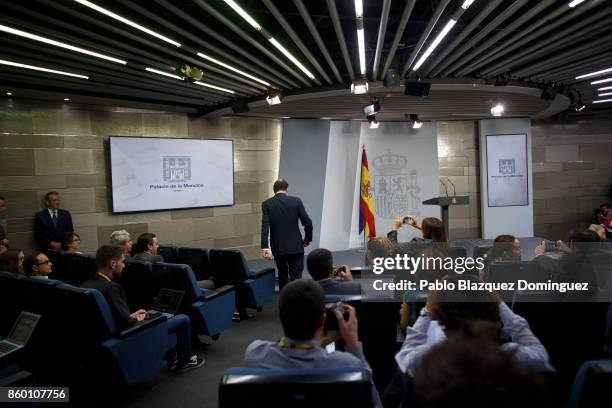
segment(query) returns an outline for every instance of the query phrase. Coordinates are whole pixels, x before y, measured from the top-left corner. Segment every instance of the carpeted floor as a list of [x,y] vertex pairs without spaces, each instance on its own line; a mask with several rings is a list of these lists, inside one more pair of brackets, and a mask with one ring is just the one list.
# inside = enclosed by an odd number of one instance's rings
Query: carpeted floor
[[222,333],[220,339],[209,346],[200,347],[197,351],[202,356],[206,358],[206,364],[202,367],[183,374],[168,373],[164,368],[161,373],[148,382],[131,387],[114,396],[104,395],[103,387],[97,391],[93,390],[76,395],[72,398],[73,406],[84,407],[103,407],[192,408],[213,408],[218,406],[218,400],[217,391],[219,382],[225,370],[229,368],[242,366],[244,352],[247,346],[255,339],[278,340],[282,335],[282,329],[278,316],[277,294],[273,303],[265,307],[263,311],[254,318],[238,323],[234,322],[229,330]]

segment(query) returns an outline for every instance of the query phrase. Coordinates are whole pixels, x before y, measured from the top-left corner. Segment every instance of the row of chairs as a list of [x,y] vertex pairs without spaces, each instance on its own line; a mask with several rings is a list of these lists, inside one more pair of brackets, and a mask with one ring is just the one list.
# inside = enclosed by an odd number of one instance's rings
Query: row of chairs
[[0,271],[0,327],[4,336],[21,311],[25,310],[42,316],[32,336],[20,357],[20,365],[34,374],[40,385],[90,384],[97,380],[116,381],[116,385],[129,385],[147,380],[159,372],[167,354],[176,344],[176,335],[169,335],[165,317],[142,321],[123,331],[117,327],[110,309],[103,295],[98,290],[79,288],[56,280],[33,278]]
[[[166,262],[147,266],[143,266],[128,258],[124,275],[126,293],[132,310],[150,307],[156,294],[161,287],[186,291],[184,305],[193,305],[198,299],[209,296],[221,297],[228,289],[224,289],[221,293],[217,291],[213,293],[198,288],[197,281],[212,279],[216,288],[234,286],[236,291],[234,295],[236,307],[242,317],[246,317],[246,308],[261,310],[263,306],[272,302],[275,286],[275,268],[268,268],[258,271],[251,271],[242,252],[235,250],[202,249],[166,246],[159,246]],[[97,269],[94,256],[50,250],[46,252],[53,264],[53,272],[49,277],[76,286],[80,286],[94,275]],[[203,323],[194,328],[196,333],[207,334],[212,332],[198,313],[187,313],[189,315],[197,315],[192,321]],[[186,313],[189,307],[185,306],[180,309]],[[225,317],[226,313],[220,315]]]
[[[219,386],[219,408],[249,405],[275,407],[348,406],[362,408],[372,407],[368,373],[361,370],[340,368],[326,369],[283,369],[275,370],[240,368],[233,368],[225,371]],[[612,360],[595,360],[585,362],[579,370],[573,384],[567,408],[587,408],[606,407],[609,403],[609,386],[612,382]]]

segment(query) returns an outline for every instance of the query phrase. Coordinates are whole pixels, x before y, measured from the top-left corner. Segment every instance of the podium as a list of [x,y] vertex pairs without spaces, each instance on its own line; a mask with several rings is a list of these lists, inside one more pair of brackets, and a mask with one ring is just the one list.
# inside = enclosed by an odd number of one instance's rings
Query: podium
[[442,196],[429,199],[422,202],[422,204],[427,205],[437,205],[441,207],[442,211],[442,220],[447,238],[450,242],[449,217],[449,206],[454,205],[464,205],[469,204],[469,196]]

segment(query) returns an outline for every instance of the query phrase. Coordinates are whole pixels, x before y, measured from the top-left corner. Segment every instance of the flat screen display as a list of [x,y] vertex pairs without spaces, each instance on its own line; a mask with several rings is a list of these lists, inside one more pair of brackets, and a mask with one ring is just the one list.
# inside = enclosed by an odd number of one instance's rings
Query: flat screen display
[[204,207],[229,206],[234,204],[233,140],[216,139],[191,139],[135,137],[110,137],[110,153],[113,213],[137,212]]

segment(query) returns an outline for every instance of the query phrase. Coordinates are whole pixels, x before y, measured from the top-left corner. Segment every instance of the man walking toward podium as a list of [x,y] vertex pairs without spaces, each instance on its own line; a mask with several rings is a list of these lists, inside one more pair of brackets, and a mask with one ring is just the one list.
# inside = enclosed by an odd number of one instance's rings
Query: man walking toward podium
[[[283,179],[277,179],[272,187],[275,195],[262,203],[262,218],[261,241],[262,256],[265,260],[274,258],[277,267],[279,280],[279,291],[289,282],[301,278],[304,264],[304,247],[308,246],[312,240],[312,233],[313,229],[312,222],[306,211],[300,198],[288,195],[288,182]],[[302,224],[306,235],[303,238],[299,228],[298,221]]]

